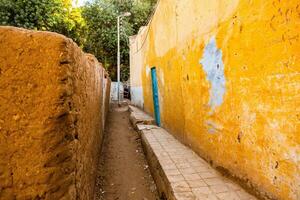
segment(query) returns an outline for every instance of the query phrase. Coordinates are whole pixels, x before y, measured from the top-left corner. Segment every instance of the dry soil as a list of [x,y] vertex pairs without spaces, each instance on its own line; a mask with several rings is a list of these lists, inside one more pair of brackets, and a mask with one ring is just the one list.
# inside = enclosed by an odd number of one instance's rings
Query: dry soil
[[157,191],[142,150],[140,138],[137,132],[132,127],[129,120],[129,112],[127,106],[118,107],[113,105],[108,115],[107,125],[105,131],[104,142],[102,152],[100,156],[96,186],[95,200],[153,200],[158,199]]

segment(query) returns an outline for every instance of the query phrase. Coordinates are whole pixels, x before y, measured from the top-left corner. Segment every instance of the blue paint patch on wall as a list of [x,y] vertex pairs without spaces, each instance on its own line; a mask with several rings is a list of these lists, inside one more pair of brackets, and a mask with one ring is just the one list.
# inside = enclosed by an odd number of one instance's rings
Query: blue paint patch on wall
[[211,85],[210,92],[210,100],[209,105],[211,108],[212,113],[215,109],[215,108],[223,104],[223,97],[225,93],[226,90],[225,85],[226,81],[224,73],[224,65],[222,59],[222,52],[221,50],[217,48],[216,41],[215,37],[212,37],[209,42],[205,47],[202,59],[200,61],[200,65],[201,63],[204,71],[205,71],[207,80],[209,81]]

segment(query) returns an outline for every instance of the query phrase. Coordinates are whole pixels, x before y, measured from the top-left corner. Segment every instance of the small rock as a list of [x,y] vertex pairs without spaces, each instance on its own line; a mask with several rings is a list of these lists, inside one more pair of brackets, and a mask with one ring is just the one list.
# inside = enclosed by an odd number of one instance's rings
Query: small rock
[[150,191],[153,192],[156,190],[156,186],[155,185],[151,185],[153,186],[150,186]]

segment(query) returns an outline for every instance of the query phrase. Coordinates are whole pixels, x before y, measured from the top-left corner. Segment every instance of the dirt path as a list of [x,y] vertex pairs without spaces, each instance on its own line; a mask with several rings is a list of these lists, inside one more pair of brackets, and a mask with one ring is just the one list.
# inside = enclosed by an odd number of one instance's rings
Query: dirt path
[[103,149],[98,167],[98,171],[95,200],[153,200],[158,199],[155,185],[149,171],[148,166],[143,153],[139,136],[137,132],[132,127],[129,121],[129,113],[127,105],[126,107],[114,107],[109,114],[104,139]]

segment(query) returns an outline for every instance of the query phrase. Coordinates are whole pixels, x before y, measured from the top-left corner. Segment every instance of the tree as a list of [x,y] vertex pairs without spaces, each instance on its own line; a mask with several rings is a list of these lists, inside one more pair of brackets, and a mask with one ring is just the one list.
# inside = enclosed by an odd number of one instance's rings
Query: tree
[[130,12],[133,14],[129,17],[123,18],[121,28],[121,64],[122,62],[121,69],[122,73],[121,80],[126,81],[129,76],[129,45],[128,36],[131,35],[136,34],[141,26],[145,25],[154,5],[154,0],[95,0],[83,6],[83,16],[86,22],[88,31],[87,36],[87,40],[84,47],[85,51],[92,53],[101,61],[109,72],[113,80],[116,80],[116,70],[117,62],[116,58],[117,52],[117,16],[125,12]]
[[129,45],[128,36],[136,34],[141,26],[145,25],[154,5],[156,0],[92,0],[84,6],[80,8],[76,8],[72,7],[72,0],[0,0],[0,25],[8,25],[30,29],[39,30],[44,30],[57,32],[71,38],[86,51],[95,55],[109,72],[113,80],[116,80],[117,52],[117,16],[125,12],[131,12],[132,15],[123,19],[121,26],[121,69],[122,73],[121,80],[126,81],[129,76]]
[[80,9],[76,8],[72,8],[71,0],[0,0],[0,25],[8,25],[30,29],[39,30],[44,30],[57,32],[66,35],[67,37],[71,37],[75,41],[81,45],[84,43],[84,38],[81,33],[83,33],[85,25],[83,18],[81,17],[81,13]]

